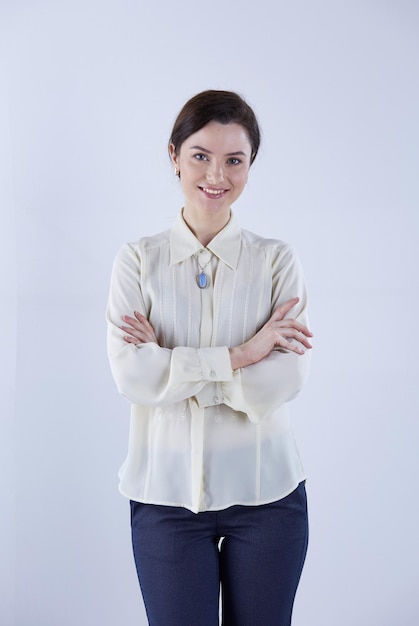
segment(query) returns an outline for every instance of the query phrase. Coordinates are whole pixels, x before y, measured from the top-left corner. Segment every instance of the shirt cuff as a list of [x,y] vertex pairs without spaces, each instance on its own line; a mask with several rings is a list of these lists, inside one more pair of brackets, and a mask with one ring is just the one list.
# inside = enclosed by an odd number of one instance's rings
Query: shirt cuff
[[218,347],[214,348],[206,348],[198,349],[202,379],[208,381],[204,388],[195,395],[196,399],[200,408],[217,405],[223,403],[222,382],[231,381],[233,377],[229,352],[227,347]]
[[231,362],[228,347],[213,347],[211,348],[201,348],[197,350],[201,370],[202,380],[213,382],[220,382],[231,381],[233,377],[233,373],[231,367]]
[[207,383],[203,389],[195,395],[196,400],[198,404],[199,408],[205,408],[211,406],[218,405],[224,403],[224,397],[222,391],[222,384],[217,382],[213,383]]

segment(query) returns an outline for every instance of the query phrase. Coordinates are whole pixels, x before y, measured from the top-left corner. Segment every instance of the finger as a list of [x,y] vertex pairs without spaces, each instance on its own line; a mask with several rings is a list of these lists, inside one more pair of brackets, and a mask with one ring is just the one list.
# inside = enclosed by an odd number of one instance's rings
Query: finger
[[290,339],[294,339],[306,347],[311,350],[312,346],[304,333],[296,329],[292,328],[281,328],[281,330],[276,332],[279,332],[279,336],[287,340]]
[[276,308],[271,318],[271,319],[276,320],[282,320],[287,313],[299,302],[299,299],[300,298],[296,297],[289,300]]
[[130,332],[134,329],[139,332],[143,333],[154,334],[154,330],[144,317],[141,321],[126,315],[122,316],[122,318],[124,321],[130,325],[130,328],[120,326],[128,331],[126,332]]
[[301,347],[294,344],[289,344],[288,350],[295,353],[299,355],[301,355],[305,354],[305,352]]
[[128,333],[128,336],[133,337],[136,342],[140,341],[142,343],[153,342],[157,343],[156,337],[152,333],[139,330],[133,329],[129,327],[121,326],[120,328],[126,333]]
[[292,343],[285,338],[286,337],[281,337],[279,341],[275,343],[281,348],[300,355],[304,354],[305,352],[301,346],[297,344],[293,343]]
[[141,323],[150,328],[152,328],[152,326],[148,319],[142,314],[137,311],[135,311],[134,314],[137,320]]
[[304,335],[300,333],[299,332],[295,338],[296,340],[308,349],[312,349],[312,345]]
[[127,323],[136,328],[138,328],[142,323],[137,319],[127,315],[123,315],[122,317],[123,321]]
[[288,318],[285,320],[280,320],[274,323],[274,327],[279,328],[284,330],[288,328],[292,328],[296,330],[309,337],[313,337],[313,333],[303,324],[293,319]]
[[140,332],[138,329],[134,329],[133,327],[124,326],[120,326],[121,330],[134,336],[138,336]]
[[124,336],[124,340],[128,343],[133,343],[131,344],[137,345],[138,343],[142,343],[139,339],[129,335],[125,335],[127,336]]
[[146,317],[137,311],[133,312],[137,318],[144,326],[149,335],[149,339],[150,341],[154,341],[157,343],[154,327]]
[[137,311],[134,311],[135,318],[128,315],[123,315],[122,318],[125,323],[129,324],[129,326],[119,326],[122,330],[142,343],[152,342],[158,344],[158,341],[153,327],[146,317]]

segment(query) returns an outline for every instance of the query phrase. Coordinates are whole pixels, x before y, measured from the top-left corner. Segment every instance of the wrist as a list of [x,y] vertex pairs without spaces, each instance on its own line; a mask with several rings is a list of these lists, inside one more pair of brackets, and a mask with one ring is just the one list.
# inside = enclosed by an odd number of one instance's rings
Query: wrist
[[248,352],[245,347],[245,343],[241,345],[229,348],[230,359],[231,363],[231,367],[233,371],[249,365],[251,362],[249,358]]

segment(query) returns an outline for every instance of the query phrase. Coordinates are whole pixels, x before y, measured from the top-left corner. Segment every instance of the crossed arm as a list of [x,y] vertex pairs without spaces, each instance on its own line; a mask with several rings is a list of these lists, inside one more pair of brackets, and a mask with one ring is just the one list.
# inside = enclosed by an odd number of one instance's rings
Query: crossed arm
[[[291,318],[285,318],[286,314],[299,302],[298,297],[289,300],[275,309],[271,317],[253,337],[244,343],[229,349],[232,371],[236,370],[258,362],[267,356],[275,348],[282,348],[300,355],[304,354],[306,349],[312,349],[309,339],[313,336],[311,332],[306,326]],[[125,323],[121,328],[126,333],[124,340],[128,343],[132,343],[136,345],[146,343],[158,343],[153,327],[143,315],[136,311],[132,316],[125,314],[122,318]]]

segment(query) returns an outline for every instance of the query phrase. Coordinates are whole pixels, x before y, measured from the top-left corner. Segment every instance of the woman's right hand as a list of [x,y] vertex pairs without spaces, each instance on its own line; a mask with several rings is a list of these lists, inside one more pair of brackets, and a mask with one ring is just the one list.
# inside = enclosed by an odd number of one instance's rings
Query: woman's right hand
[[131,343],[138,345],[151,342],[159,344],[158,343],[153,327],[146,317],[135,310],[134,317],[127,315],[122,316],[123,321],[129,325],[119,327],[128,334],[123,338],[127,343]]
[[[302,346],[307,349],[313,348],[308,339],[313,336],[309,329],[302,324],[291,318],[284,319],[286,314],[298,303],[299,298],[297,297],[288,301],[276,308],[271,317],[257,333],[248,341],[238,346],[229,349],[232,369],[235,370],[257,362],[261,360],[269,354],[274,348],[279,347],[301,355],[306,353]],[[294,339],[297,343],[293,342]]]

